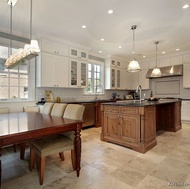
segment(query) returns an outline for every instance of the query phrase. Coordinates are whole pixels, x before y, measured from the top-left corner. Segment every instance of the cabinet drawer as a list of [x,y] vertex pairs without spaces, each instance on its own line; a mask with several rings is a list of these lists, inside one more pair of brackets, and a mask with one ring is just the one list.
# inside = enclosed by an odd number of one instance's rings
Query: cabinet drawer
[[104,109],[105,112],[111,112],[118,113],[119,111],[119,107],[113,106],[105,106]]
[[121,109],[121,113],[124,114],[134,114],[132,115],[136,114],[139,114],[139,108],[134,107],[136,108],[130,107],[122,107]]

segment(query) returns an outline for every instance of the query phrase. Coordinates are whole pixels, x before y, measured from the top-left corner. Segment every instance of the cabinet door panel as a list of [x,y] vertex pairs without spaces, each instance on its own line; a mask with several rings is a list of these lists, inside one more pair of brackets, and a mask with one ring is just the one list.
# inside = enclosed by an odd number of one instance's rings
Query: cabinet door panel
[[104,131],[106,136],[109,136],[115,138],[119,138],[119,129],[118,118],[118,114],[105,113],[104,120],[104,125],[105,129]]
[[140,143],[140,137],[139,133],[140,127],[140,116],[138,115],[132,115],[128,114],[130,115],[125,114],[127,115],[122,115],[121,128],[121,136],[123,140],[134,142]]
[[42,76],[41,81],[42,81],[41,84],[43,87],[54,87],[55,83],[54,82],[55,74],[54,76],[55,68],[55,56],[51,54],[46,53],[42,53],[42,63],[41,78]]
[[189,75],[190,71],[190,63],[186,64],[184,64],[183,67],[183,84],[184,88],[190,88],[190,73]]
[[69,75],[69,71],[68,73],[69,67],[69,65],[68,58],[59,56],[56,59],[56,69],[55,73],[56,81],[56,85],[59,87],[68,87]]

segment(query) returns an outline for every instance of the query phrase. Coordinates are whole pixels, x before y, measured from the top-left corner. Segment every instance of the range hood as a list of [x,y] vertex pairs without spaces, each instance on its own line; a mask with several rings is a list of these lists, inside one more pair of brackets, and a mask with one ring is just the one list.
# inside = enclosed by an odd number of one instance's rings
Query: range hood
[[150,78],[148,79],[155,78],[170,77],[178,76],[182,76],[183,74],[183,65],[176,65],[172,66],[162,67],[160,68],[162,75],[158,77],[153,77],[151,76],[152,72],[153,69],[149,69],[146,75],[146,78]]

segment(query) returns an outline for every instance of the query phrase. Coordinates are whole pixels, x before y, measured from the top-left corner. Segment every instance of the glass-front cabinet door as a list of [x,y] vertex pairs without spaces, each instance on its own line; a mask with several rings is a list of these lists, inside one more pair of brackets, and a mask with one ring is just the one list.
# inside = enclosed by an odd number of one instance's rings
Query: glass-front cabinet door
[[70,62],[71,67],[70,74],[70,87],[79,88],[85,88],[87,85],[87,63],[85,62],[83,62],[79,60],[74,60],[74,59],[70,61],[71,63]]
[[114,88],[116,87],[116,83],[115,85],[116,79],[116,74],[115,69],[111,69],[111,87]]
[[85,63],[81,63],[81,87],[86,87],[87,83],[87,64]]
[[77,67],[77,61],[75,61],[71,60],[71,76],[70,85],[76,87],[77,87],[77,73],[78,75],[77,70],[78,65]]
[[121,82],[120,77],[121,79],[120,70],[117,70],[117,89],[121,88]]

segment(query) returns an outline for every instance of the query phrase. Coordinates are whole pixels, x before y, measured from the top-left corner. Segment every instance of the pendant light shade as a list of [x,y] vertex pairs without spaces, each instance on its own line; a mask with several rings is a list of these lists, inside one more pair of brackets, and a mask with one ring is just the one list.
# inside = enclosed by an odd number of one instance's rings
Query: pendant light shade
[[135,58],[135,46],[134,39],[135,41],[135,36],[134,32],[137,27],[138,26],[135,25],[131,26],[132,31],[133,29],[133,52],[132,52],[134,56],[133,55],[133,60],[131,61],[130,62],[127,69],[128,72],[137,72],[141,70],[140,67],[140,66],[136,59]]
[[151,77],[160,77],[162,74],[160,68],[157,67],[157,46],[159,43],[159,41],[157,41],[155,42],[156,46],[156,66],[153,70],[151,74]]

